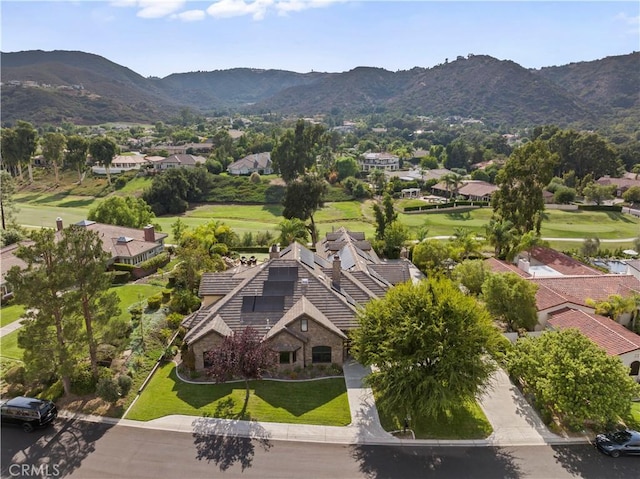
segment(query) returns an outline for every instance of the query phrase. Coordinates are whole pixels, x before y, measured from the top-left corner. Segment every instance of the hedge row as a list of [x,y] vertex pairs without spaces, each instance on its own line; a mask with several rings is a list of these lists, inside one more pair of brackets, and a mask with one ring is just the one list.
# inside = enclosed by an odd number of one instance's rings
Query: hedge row
[[144,270],[155,270],[167,264],[170,260],[168,252],[163,252],[141,263],[138,267]]
[[578,210],[591,211],[605,211],[618,212],[622,212],[622,205],[578,205]]
[[490,203],[485,201],[458,200],[458,201],[451,202],[438,204],[428,204],[416,206],[408,206],[403,208],[403,212],[419,211],[439,209],[450,208],[461,206],[472,206],[485,207],[490,205]]

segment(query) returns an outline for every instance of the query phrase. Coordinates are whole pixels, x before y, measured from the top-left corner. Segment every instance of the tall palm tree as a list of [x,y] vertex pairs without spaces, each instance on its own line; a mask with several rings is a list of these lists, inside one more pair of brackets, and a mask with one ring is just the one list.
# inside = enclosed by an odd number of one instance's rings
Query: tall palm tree
[[487,240],[490,245],[494,246],[494,255],[498,258],[504,258],[510,249],[512,243],[514,243],[516,231],[512,222],[505,219],[497,220],[493,217],[485,228]]
[[296,241],[306,244],[309,237],[309,232],[306,223],[299,218],[283,219],[279,224],[280,233],[279,242],[282,246],[286,246]]

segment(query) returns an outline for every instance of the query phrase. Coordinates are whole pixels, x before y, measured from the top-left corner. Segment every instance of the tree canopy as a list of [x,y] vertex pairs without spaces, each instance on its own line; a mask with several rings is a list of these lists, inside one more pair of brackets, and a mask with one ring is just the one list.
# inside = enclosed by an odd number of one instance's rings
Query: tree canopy
[[300,176],[305,174],[315,163],[316,155],[321,147],[320,142],[326,129],[321,125],[308,123],[300,118],[297,122],[294,130],[289,129],[281,136],[278,142],[274,147],[271,153],[271,157],[274,170],[279,173],[286,183],[290,183]]
[[497,273],[489,275],[482,286],[482,296],[488,310],[497,320],[505,323],[509,331],[524,329],[528,331],[532,331],[537,323],[536,296],[537,285],[521,277],[515,273],[509,272],[507,273]]
[[541,214],[544,209],[543,189],[548,185],[553,175],[553,169],[557,162],[557,155],[550,153],[545,143],[540,140],[528,143],[512,152],[503,169],[499,171],[496,180],[499,188],[493,195],[492,204],[496,220],[508,220],[521,235],[535,229],[539,234],[542,218]]
[[88,219],[102,223],[134,228],[140,229],[152,223],[155,218],[155,215],[150,207],[142,198],[138,198],[131,196],[111,196],[90,209],[88,215]]
[[89,142],[89,151],[95,162],[104,166],[107,174],[108,183],[111,183],[110,172],[110,167],[115,157],[119,152],[119,148],[114,140],[108,137],[97,137]]
[[357,360],[366,365],[375,365],[376,369],[367,379],[377,393],[380,403],[390,410],[405,415],[425,415],[433,417],[460,401],[477,397],[484,389],[495,366],[486,357],[495,350],[500,337],[487,312],[471,297],[465,296],[450,280],[430,278],[417,284],[405,283],[390,289],[385,297],[371,301],[358,313],[359,328],[353,332],[352,350]]
[[587,421],[602,426],[617,423],[619,419],[628,416],[632,399],[640,394],[640,386],[630,377],[628,368],[624,366],[618,357],[610,356],[602,349],[574,328],[560,331],[549,331],[536,338],[530,337],[519,339],[514,348],[507,353],[507,366],[511,375],[521,379],[527,392],[533,394],[542,411],[544,416],[556,416],[566,425],[575,430],[581,429]]
[[282,214],[286,219],[298,218],[303,221],[310,220],[308,227],[314,245],[318,240],[318,232],[315,225],[314,216],[315,212],[323,206],[328,187],[326,181],[322,178],[313,174],[306,174],[301,178],[292,182],[287,185],[285,196],[283,200],[284,209]]

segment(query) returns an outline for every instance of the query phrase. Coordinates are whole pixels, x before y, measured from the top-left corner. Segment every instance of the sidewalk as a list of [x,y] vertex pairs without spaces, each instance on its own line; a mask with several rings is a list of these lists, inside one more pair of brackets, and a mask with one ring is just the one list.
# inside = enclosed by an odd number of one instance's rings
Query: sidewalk
[[0,337],[2,337],[9,334],[22,327],[21,320],[22,319],[19,319],[1,328],[0,329]]
[[357,444],[405,446],[414,445],[449,446],[510,446],[589,443],[588,437],[564,438],[550,432],[510,380],[504,370],[498,370],[493,379],[493,388],[482,397],[480,403],[495,431],[485,440],[414,440],[397,438],[382,429],[371,389],[363,386],[362,379],[370,370],[353,361],[348,361],[343,367],[352,420],[352,424],[345,427],[293,424],[232,420],[179,415],[167,416],[146,422],[61,412],[59,416],[74,418],[85,421],[131,427],[189,433],[196,435],[210,435],[237,436],[265,440],[308,442],[326,442],[336,444]]

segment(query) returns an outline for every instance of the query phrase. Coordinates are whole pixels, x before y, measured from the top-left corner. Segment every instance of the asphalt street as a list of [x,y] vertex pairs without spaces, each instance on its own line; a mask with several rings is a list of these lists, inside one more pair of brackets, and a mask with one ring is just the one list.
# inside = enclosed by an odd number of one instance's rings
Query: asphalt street
[[628,479],[640,477],[640,457],[624,457],[615,459],[602,455],[590,445],[499,447],[437,447],[345,445],[264,440],[214,436],[107,425],[71,420],[60,420],[54,427],[28,434],[15,427],[3,426],[1,440],[1,478],[24,477],[54,478],[59,477],[94,479],[113,478],[141,479],[242,477],[247,478],[329,478],[333,479],[370,478],[474,478],[525,478],[538,479],[587,478]]

